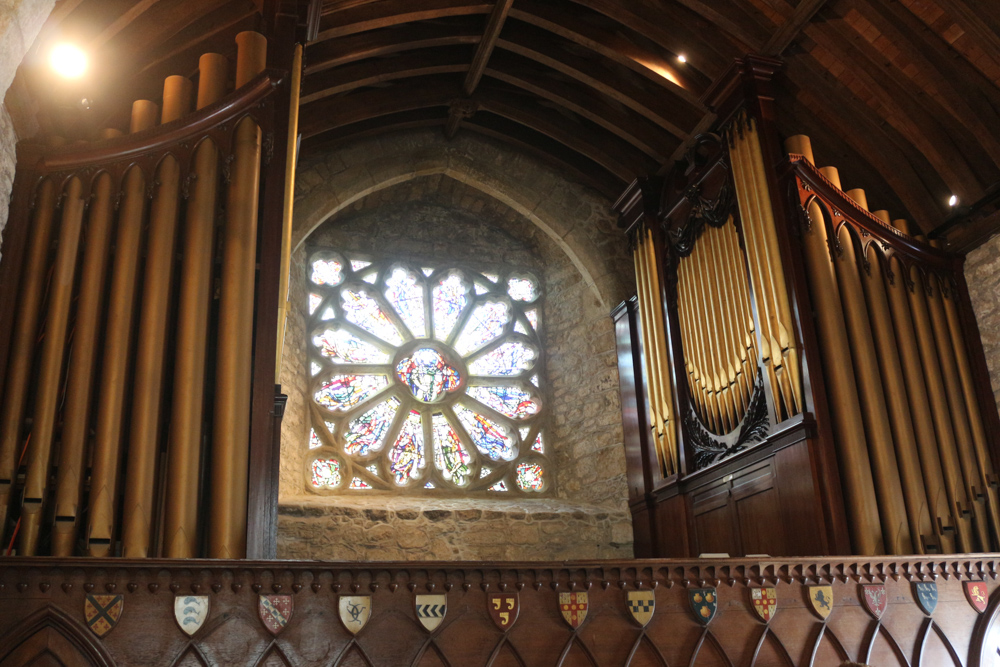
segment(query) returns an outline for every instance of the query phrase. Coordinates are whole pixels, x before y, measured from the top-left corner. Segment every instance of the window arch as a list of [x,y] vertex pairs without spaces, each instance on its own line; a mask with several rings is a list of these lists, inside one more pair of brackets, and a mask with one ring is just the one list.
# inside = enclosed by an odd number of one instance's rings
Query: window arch
[[543,379],[540,313],[543,295],[539,281],[531,272],[519,270],[492,273],[454,264],[404,262],[347,256],[327,248],[313,251],[308,264],[308,343],[312,404],[306,476],[308,488],[317,493],[354,493],[384,491],[410,495],[508,495],[547,494],[553,490],[553,470],[546,451],[543,428],[547,410],[542,396]]

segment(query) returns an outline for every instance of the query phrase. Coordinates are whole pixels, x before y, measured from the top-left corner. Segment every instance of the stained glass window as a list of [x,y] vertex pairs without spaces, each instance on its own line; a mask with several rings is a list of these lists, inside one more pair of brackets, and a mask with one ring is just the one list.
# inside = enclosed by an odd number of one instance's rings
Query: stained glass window
[[334,363],[371,364],[377,364],[388,363],[390,356],[376,346],[343,329],[335,329],[329,328],[313,338],[313,342],[323,356],[329,357]]
[[477,268],[352,259],[324,249],[314,255],[308,271],[312,283],[308,292],[309,367],[314,378],[312,424],[307,445],[314,450],[306,487],[324,493],[389,492],[414,495],[551,493],[550,465],[541,441],[545,411],[537,316],[543,298],[539,281],[522,271],[483,273]]
[[336,459],[317,459],[313,461],[311,468],[312,485],[317,488],[333,488],[339,486],[341,482],[340,462]]

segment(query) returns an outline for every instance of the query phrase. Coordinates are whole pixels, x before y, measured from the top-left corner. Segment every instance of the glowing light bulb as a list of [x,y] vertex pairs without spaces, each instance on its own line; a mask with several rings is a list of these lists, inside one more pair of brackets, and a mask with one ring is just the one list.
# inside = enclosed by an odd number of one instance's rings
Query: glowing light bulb
[[677,60],[682,63],[686,63],[687,59],[685,55],[682,54],[677,56]]
[[55,71],[61,76],[68,78],[79,78],[85,71],[87,67],[87,56],[82,50],[71,44],[63,43],[55,46],[52,50],[50,56],[50,64]]
[[953,207],[957,205],[958,201],[958,197],[955,195],[951,195],[948,202],[949,207]]

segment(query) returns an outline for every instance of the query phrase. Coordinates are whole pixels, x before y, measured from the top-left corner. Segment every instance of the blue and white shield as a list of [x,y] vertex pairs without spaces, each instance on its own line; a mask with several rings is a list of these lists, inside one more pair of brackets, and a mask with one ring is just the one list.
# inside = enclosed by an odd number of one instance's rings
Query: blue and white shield
[[914,600],[925,614],[929,616],[933,614],[938,602],[938,588],[936,582],[914,582],[913,587]]
[[177,595],[175,599],[174,608],[175,618],[181,630],[189,636],[193,636],[202,626],[209,616],[210,600],[208,596]]
[[444,594],[426,594],[415,596],[415,607],[417,617],[422,626],[430,632],[436,630],[444,620],[447,609],[447,596]]

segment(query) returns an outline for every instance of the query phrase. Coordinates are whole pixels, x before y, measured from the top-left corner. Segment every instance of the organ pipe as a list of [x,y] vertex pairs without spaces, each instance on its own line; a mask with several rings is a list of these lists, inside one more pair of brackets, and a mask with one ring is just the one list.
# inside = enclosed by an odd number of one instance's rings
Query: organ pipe
[[[233,141],[233,157],[226,203],[226,219],[223,231],[223,252],[220,293],[219,339],[227,342],[219,348],[216,376],[215,407],[211,475],[212,494],[210,512],[209,555],[218,558],[238,558],[244,556],[246,544],[247,477],[249,462],[249,432],[254,276],[256,253],[258,196],[261,154],[261,130],[249,116],[237,124]],[[266,58],[266,40],[261,34],[245,32],[237,36],[238,50],[236,84],[240,87],[263,70]]]
[[[176,558],[187,558],[197,555],[198,498],[198,478],[204,410],[207,350],[204,342],[208,336],[215,220],[219,181],[218,168],[219,151],[212,139],[204,139],[195,151],[193,170],[194,178],[187,207],[179,299],[173,405],[168,448],[164,556]],[[227,61],[216,53],[201,56],[198,96],[198,108],[214,104],[224,92],[227,70]]]
[[297,160],[299,103],[301,90],[303,46],[297,43],[293,57],[291,79],[291,93],[289,107],[289,125],[286,149],[286,161],[281,260],[279,292],[279,304],[277,342],[277,353],[275,377],[280,379],[284,336],[288,309],[289,294],[288,290],[292,245],[292,239],[295,175]]
[[56,428],[56,421],[70,313],[72,290],[75,276],[85,204],[82,194],[82,184],[79,178],[71,178],[64,191],[57,252],[49,288],[48,305],[42,349],[37,374],[36,397],[31,441],[25,451],[26,477],[20,522],[19,547],[21,555],[35,555],[42,521],[43,504],[47,494],[52,451]]
[[100,328],[100,316],[103,308],[113,220],[112,178],[107,172],[96,179],[86,234],[86,243],[82,265],[72,350],[70,356],[58,471],[56,479],[55,518],[52,530],[52,556],[72,557],[76,540],[82,489],[86,463],[85,458],[94,385],[93,373],[96,367]]
[[10,354],[3,408],[0,414],[0,524],[6,519],[23,445],[23,431],[22,426],[40,313],[45,290],[48,257],[56,203],[56,185],[49,179],[45,179],[37,189],[31,233],[27,246]]
[[[150,210],[135,363],[135,375],[132,397],[132,411],[123,512],[123,555],[127,557],[147,557],[151,546],[156,482],[156,465],[159,454],[167,338],[167,324],[173,278],[180,190],[180,166],[174,155],[166,155],[156,170],[156,185]],[[178,120],[189,110],[192,84],[185,76],[170,76],[164,83],[162,124]]]

